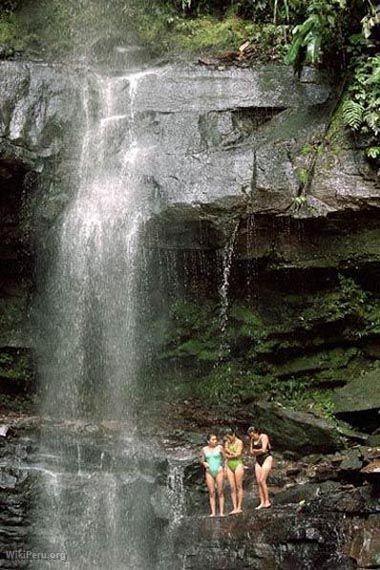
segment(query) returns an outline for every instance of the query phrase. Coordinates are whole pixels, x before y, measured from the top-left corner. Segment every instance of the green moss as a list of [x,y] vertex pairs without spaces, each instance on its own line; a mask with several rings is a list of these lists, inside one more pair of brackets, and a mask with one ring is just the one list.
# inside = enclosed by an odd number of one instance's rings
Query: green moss
[[253,27],[251,23],[232,17],[221,20],[210,17],[202,17],[194,19],[185,19],[175,15],[170,19],[165,16],[161,19],[153,18],[148,14],[140,19],[137,28],[142,42],[154,51],[163,51],[175,49],[194,51],[237,49],[242,43],[252,35]]
[[[266,354],[298,348],[302,351],[305,345],[304,334],[310,338],[310,347],[325,342],[315,334],[321,326],[334,325],[341,322],[343,336],[348,340],[355,340],[364,335],[376,332],[380,326],[380,308],[378,302],[360,288],[352,279],[341,277],[339,287],[332,290],[299,297],[294,295],[278,299],[278,307],[272,306],[271,314],[264,314],[256,309],[240,303],[233,304],[229,310],[226,330],[222,340],[219,308],[216,302],[207,302],[202,305],[190,302],[176,303],[172,308],[171,324],[167,336],[163,358],[182,358],[207,361],[216,361],[229,354],[250,361]],[[335,354],[337,360],[331,364],[336,365],[340,357],[339,353],[330,352],[326,358],[332,361]],[[224,344],[228,345],[230,351],[219,352]]]
[[0,336],[12,334],[12,331],[20,329],[24,322],[27,309],[27,294],[24,294],[18,297],[14,297],[7,299],[0,299]]
[[195,18],[185,18],[170,12],[162,11],[158,14],[145,13],[137,21],[137,29],[142,43],[155,52],[170,51],[175,50],[191,52],[210,52],[217,53],[232,50],[236,51],[248,39],[251,43],[251,52],[255,59],[271,60],[276,59],[282,59],[286,50],[286,38],[281,27],[268,24],[255,24],[250,20],[245,20],[234,15],[230,15],[221,19],[210,16],[202,16]]
[[363,289],[351,278],[341,276],[338,283],[330,289],[312,293],[296,294],[283,294],[271,299],[270,304],[251,306],[246,302],[235,302],[229,307],[227,323],[223,337],[221,333],[220,308],[217,301],[193,302],[189,300],[174,304],[171,313],[171,321],[162,355],[164,362],[175,361],[176,369],[193,371],[191,385],[193,392],[209,404],[234,402],[238,404],[264,398],[294,409],[310,411],[328,418],[332,417],[333,407],[331,395],[333,389],[343,385],[368,367],[368,361],[361,350],[362,339],[380,333],[380,305],[377,298]]
[[0,352],[0,377],[7,380],[24,381],[30,381],[33,375],[31,362],[29,353],[25,350],[20,349],[16,350],[7,349]]
[[35,397],[28,395],[11,395],[0,394],[0,410],[7,413],[11,412],[24,413],[33,413],[35,404]]
[[305,168],[297,168],[296,170],[296,174],[298,179],[302,186],[304,186],[308,183],[309,179],[309,171]]
[[334,112],[332,117],[330,123],[329,127],[325,136],[325,145],[329,151],[335,155],[339,155],[342,150],[347,146],[348,142],[344,124],[343,117],[344,105],[346,100],[346,96],[343,96]]
[[303,145],[300,151],[300,154],[303,156],[307,156],[313,153],[315,150],[314,146],[308,143],[304,144],[306,145]]
[[269,374],[261,375],[243,368],[241,363],[224,363],[212,370],[210,374],[195,384],[194,388],[195,394],[209,404],[233,404],[238,405],[255,401],[259,399],[264,399],[278,403],[288,408],[301,411],[308,411],[335,422],[333,414],[335,408],[332,397],[333,391],[329,389],[310,389],[310,383],[308,379],[290,378],[286,380],[279,380]]

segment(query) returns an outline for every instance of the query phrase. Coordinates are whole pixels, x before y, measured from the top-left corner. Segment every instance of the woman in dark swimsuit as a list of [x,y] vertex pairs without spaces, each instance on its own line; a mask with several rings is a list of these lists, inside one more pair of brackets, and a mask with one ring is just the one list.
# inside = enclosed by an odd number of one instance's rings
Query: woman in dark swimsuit
[[267,484],[267,478],[272,468],[273,458],[271,451],[271,447],[269,439],[267,435],[261,432],[258,428],[250,427],[248,430],[248,435],[250,439],[250,452],[255,458],[255,469],[256,479],[259,487],[260,503],[256,509],[268,508],[272,505],[269,500],[269,496]]

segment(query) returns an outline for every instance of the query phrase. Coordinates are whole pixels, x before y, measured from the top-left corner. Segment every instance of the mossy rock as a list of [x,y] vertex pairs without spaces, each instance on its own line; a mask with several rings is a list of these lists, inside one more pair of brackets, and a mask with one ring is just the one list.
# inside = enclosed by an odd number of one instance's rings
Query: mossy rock
[[302,356],[293,360],[286,362],[281,366],[277,366],[275,374],[280,377],[285,376],[302,374],[303,373],[334,369],[346,367],[351,360],[358,355],[359,351],[357,348],[350,348],[346,350],[342,348],[337,348],[330,351],[323,351],[308,355]]
[[352,380],[344,387],[336,391],[333,397],[335,404],[335,413],[338,415],[354,412],[372,410],[380,410],[380,365],[377,365],[374,369]]
[[335,406],[334,414],[338,417],[359,428],[364,431],[371,432],[377,429],[379,425],[380,415],[380,366],[378,363],[372,370],[358,376],[341,389],[335,391],[333,395],[333,399]]
[[327,453],[336,451],[341,445],[340,438],[335,426],[324,420],[307,413],[290,410],[278,405],[265,402],[257,402],[252,409],[252,423],[257,425],[270,436],[273,445],[275,449],[284,450],[289,450],[299,454],[316,453],[320,452]]

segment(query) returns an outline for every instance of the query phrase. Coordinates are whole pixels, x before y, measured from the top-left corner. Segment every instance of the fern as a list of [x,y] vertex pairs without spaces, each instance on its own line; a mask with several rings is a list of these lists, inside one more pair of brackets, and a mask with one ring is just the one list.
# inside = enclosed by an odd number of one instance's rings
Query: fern
[[354,130],[358,130],[362,124],[364,109],[361,104],[350,99],[344,102],[343,109],[343,123],[347,126]]
[[374,146],[366,149],[366,155],[367,157],[375,160],[380,158],[380,146]]
[[[369,137],[369,145],[372,141],[370,139],[377,139],[380,132],[380,56],[377,55],[369,58],[358,58],[354,63],[354,76],[348,91],[349,98],[345,103],[343,109],[343,122],[353,130],[358,131]],[[372,158],[377,158],[371,156],[366,154]]]

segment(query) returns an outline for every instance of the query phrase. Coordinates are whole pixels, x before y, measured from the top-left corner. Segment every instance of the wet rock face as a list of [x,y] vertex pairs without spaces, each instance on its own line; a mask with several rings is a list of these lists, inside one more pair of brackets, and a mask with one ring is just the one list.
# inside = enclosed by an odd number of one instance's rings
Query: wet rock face
[[173,220],[184,217],[191,220],[194,213],[185,206],[201,207],[197,217],[203,218],[210,208],[228,212],[232,207],[259,212],[283,213],[291,206],[301,186],[297,173],[297,166],[293,159],[306,142],[322,134],[326,128],[331,108],[332,88],[320,77],[308,69],[299,81],[287,67],[265,67],[254,70],[231,69],[220,71],[194,67],[182,68],[164,68],[156,74],[145,74],[137,84],[135,92],[136,108],[140,118],[139,140],[147,153],[147,159],[141,166],[141,176],[147,177],[159,192],[162,206],[166,208],[174,207]]
[[[0,405],[12,406],[21,404],[13,396],[33,391],[33,364],[30,350],[32,343],[30,320],[31,294],[33,290],[36,236],[47,221],[51,224],[67,201],[67,196],[64,191],[66,174],[56,163],[63,162],[72,146],[72,124],[80,126],[81,102],[78,93],[78,75],[73,71],[68,72],[61,66],[8,61],[0,63],[0,210],[1,214],[0,231],[0,391],[4,396]],[[42,188],[50,188],[44,195]]]
[[1,137],[10,143],[20,147],[36,158],[41,158],[56,155],[65,143],[63,135],[66,129],[70,129],[77,120],[81,105],[77,95],[78,87],[78,81],[76,73],[61,66],[15,62],[2,62],[0,68],[1,83],[0,94],[1,121],[0,126]]
[[23,567],[19,560],[10,560],[4,552],[9,551],[26,550],[29,527],[29,515],[31,500],[31,482],[27,472],[21,468],[21,464],[26,460],[31,448],[31,440],[27,437],[19,437],[13,429],[9,427],[6,434],[0,437],[0,458],[1,462],[0,489],[1,512],[0,521],[0,550],[2,554],[0,565],[4,568],[19,568]]
[[[220,302],[220,287],[224,275],[226,243],[232,247],[227,297],[231,305],[248,300],[247,313],[228,314],[236,342],[229,348],[239,367],[271,382],[295,380],[305,387],[339,389],[364,370],[371,373],[378,358],[379,314],[379,192],[376,182],[357,152],[345,140],[337,150],[323,141],[334,105],[334,92],[329,83],[309,70],[298,80],[289,68],[216,71],[191,67],[181,68],[166,67],[134,78],[131,89],[120,92],[120,115],[127,128],[131,97],[135,112],[137,144],[145,151],[137,172],[156,206],[157,217],[146,226],[146,241],[149,251],[163,253],[167,268],[180,267],[179,276],[171,276],[176,285],[206,313],[206,301]],[[0,260],[1,347],[0,376],[14,387],[30,376],[28,308],[32,285],[36,233],[53,227],[77,186],[68,174],[78,162],[78,131],[84,126],[83,74],[62,66],[8,62],[0,64],[0,109],[0,201],[2,209]],[[173,530],[178,563],[174,568],[339,568],[376,567],[377,524],[370,489],[377,484],[377,456],[367,461],[357,452],[335,461],[318,461],[313,477],[304,486],[307,467],[292,465],[293,473],[277,473],[278,505],[269,512],[212,522],[194,516],[204,508],[204,497],[196,491],[200,483],[189,477],[192,488],[189,515]],[[313,418],[261,408],[262,419],[269,433],[276,427],[275,439],[279,446],[284,432],[289,438],[282,442],[293,453],[334,450],[339,444],[335,432]],[[1,475],[5,545],[17,547],[24,543],[27,524],[29,483],[11,461]],[[249,405],[258,398],[256,382],[238,407],[207,419],[207,427],[239,419],[244,430],[260,412]],[[193,344],[183,358],[174,357],[176,383],[181,364],[192,379],[200,369],[207,375],[214,362],[199,358]],[[378,406],[371,400],[365,409],[345,410],[351,419]],[[158,492],[152,508],[162,520],[166,515]],[[361,416],[354,425],[374,433],[376,428]],[[91,113],[96,111],[96,92],[90,75]],[[220,359],[219,327],[210,336],[218,342],[214,353]],[[297,487],[283,488],[293,476]]]
[[[166,483],[170,472],[169,459],[155,442],[145,440],[148,447],[140,440],[133,441],[129,431],[121,433],[122,427],[115,423],[96,425],[78,422],[44,424],[40,418],[15,415],[8,418],[8,424],[0,425],[0,500],[1,504],[0,523],[0,568],[31,568],[31,562],[26,555],[28,551],[36,553],[54,553],[75,566],[86,566],[92,553],[95,564],[105,567],[111,558],[126,567],[133,560],[136,568],[154,568],[166,536],[167,523],[175,516],[176,499]],[[159,505],[157,497],[162,492],[164,505]],[[111,557],[122,551],[119,559]],[[139,534],[142,526],[146,531],[144,535]],[[19,559],[16,551],[22,552]]]
[[195,570],[232,568],[238,570],[249,568],[255,569],[270,568],[300,568],[311,569],[317,567],[326,570],[330,568],[348,569],[355,568],[348,557],[336,552],[336,534],[345,532],[343,527],[339,528],[339,523],[336,517],[311,517],[306,520],[295,513],[293,508],[280,511],[273,510],[269,513],[234,517],[219,521],[211,521],[205,518],[196,522],[192,520],[184,521],[176,538],[176,549],[178,553],[178,562],[183,564],[183,568]]

